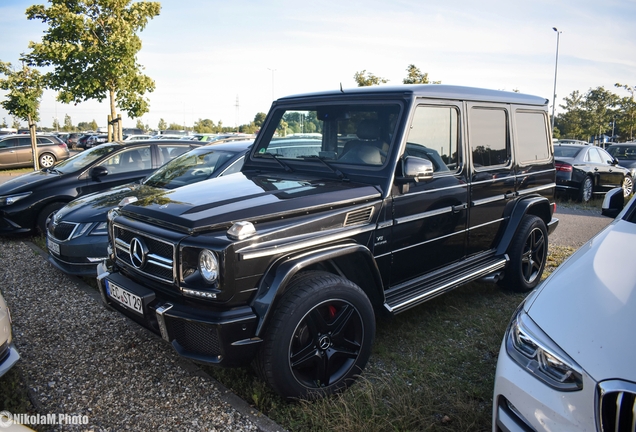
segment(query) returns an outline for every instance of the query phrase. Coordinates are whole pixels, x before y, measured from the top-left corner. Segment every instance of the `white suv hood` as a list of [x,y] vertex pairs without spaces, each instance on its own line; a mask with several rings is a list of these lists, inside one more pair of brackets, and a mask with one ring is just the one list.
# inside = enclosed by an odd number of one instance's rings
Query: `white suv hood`
[[636,263],[633,251],[636,244],[636,224],[621,220],[616,220],[579,250],[538,288],[526,304],[526,312],[544,331],[548,336],[564,350],[597,381],[612,378],[619,378],[636,382]]

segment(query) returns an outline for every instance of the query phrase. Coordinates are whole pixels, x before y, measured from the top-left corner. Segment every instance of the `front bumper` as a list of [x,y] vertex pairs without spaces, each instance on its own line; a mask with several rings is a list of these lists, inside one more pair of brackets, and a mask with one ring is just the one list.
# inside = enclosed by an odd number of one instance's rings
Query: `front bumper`
[[4,212],[0,212],[0,234],[15,234],[28,233],[32,231],[32,228],[24,227],[17,223],[13,219],[15,218],[7,217]]
[[510,358],[506,351],[505,344],[502,344],[499,354],[496,372],[493,399],[492,428],[493,432],[506,431],[526,432],[531,431],[596,431],[595,414],[596,410],[595,403],[596,383],[587,374],[583,374],[583,389],[579,391],[567,392],[558,391],[549,387],[522,368]]
[[[108,270],[104,264],[100,263],[97,268],[98,273],[97,282],[104,303],[161,336],[165,340],[183,357],[202,363],[225,366],[239,366],[249,364],[259,349],[262,340],[254,336],[258,320],[251,307],[247,306],[222,311],[190,306],[181,299],[174,297],[169,298],[165,294],[134,282],[119,272]],[[108,295],[109,284],[115,284],[141,298],[143,311],[140,313],[116,301]]]
[[[78,276],[97,276],[97,264],[108,257],[108,236],[94,236],[84,235],[71,240],[62,242],[52,238],[50,232],[47,237],[47,246],[49,246],[49,262],[57,268],[65,273]],[[54,242],[59,248],[59,254],[52,251],[50,242]]]

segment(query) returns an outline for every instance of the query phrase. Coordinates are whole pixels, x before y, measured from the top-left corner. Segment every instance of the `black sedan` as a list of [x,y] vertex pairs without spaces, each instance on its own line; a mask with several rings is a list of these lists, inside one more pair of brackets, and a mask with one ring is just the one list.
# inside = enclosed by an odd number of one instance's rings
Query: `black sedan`
[[626,143],[621,143],[613,144],[606,148],[607,152],[619,161],[619,165],[630,170],[631,177],[634,178],[636,177],[636,142],[630,142]]
[[100,191],[141,179],[171,159],[197,146],[195,142],[173,141],[153,141],[103,144],[78,154],[52,167],[19,176],[0,185],[0,234],[29,233],[38,229],[44,234],[47,217],[74,199],[86,194]]
[[228,175],[241,170],[244,156],[252,141],[241,141],[232,143],[209,145],[194,149],[176,158],[160,168],[140,183],[134,183],[78,198],[59,210],[48,223],[47,242],[49,253],[49,261],[55,266],[68,274],[90,276],[95,276],[97,263],[106,258],[108,245],[107,226],[107,212],[121,203],[152,199],[156,200],[169,193],[173,189],[211,178]]
[[629,170],[618,165],[618,160],[601,148],[592,145],[562,144],[557,143],[554,147],[556,175],[556,186],[557,192],[569,193],[575,195],[580,201],[587,202],[596,194],[603,194],[614,187],[622,187],[626,197],[632,193],[633,181]]

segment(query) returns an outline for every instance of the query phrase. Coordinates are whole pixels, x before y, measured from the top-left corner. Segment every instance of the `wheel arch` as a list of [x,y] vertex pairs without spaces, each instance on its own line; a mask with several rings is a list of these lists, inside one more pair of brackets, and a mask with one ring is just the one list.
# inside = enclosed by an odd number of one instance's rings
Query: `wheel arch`
[[524,198],[518,201],[511,213],[509,221],[498,245],[496,255],[502,255],[506,253],[520,225],[522,220],[525,215],[533,215],[542,219],[547,227],[551,220],[551,204],[547,198],[538,196]]
[[256,337],[262,337],[268,321],[280,299],[287,290],[294,276],[303,271],[312,270],[324,270],[343,277],[358,285],[367,296],[375,308],[384,303],[384,289],[380,273],[370,250],[364,246],[357,244],[344,244],[285,257],[273,263],[262,278],[252,305],[258,319],[256,331]]

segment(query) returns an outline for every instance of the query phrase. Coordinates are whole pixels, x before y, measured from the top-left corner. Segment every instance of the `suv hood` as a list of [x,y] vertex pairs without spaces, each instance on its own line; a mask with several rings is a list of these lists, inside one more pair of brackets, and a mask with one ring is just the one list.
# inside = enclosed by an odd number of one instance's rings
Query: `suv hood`
[[305,214],[325,208],[332,208],[382,198],[378,188],[365,184],[290,175],[283,177],[276,175],[247,176],[241,172],[227,176],[211,179],[154,195],[125,206],[121,212],[134,218],[145,219],[153,222],[164,221],[171,226],[189,232],[212,229],[239,221],[261,221],[273,218],[289,217],[300,214]]
[[636,369],[633,361],[636,356],[636,347],[633,342],[633,331],[636,327],[636,267],[633,262],[633,255],[628,253],[636,242],[636,224],[622,220],[617,220],[583,246],[552,275],[542,285],[528,300],[526,307],[527,313],[544,332],[596,380],[619,378],[636,382]]

